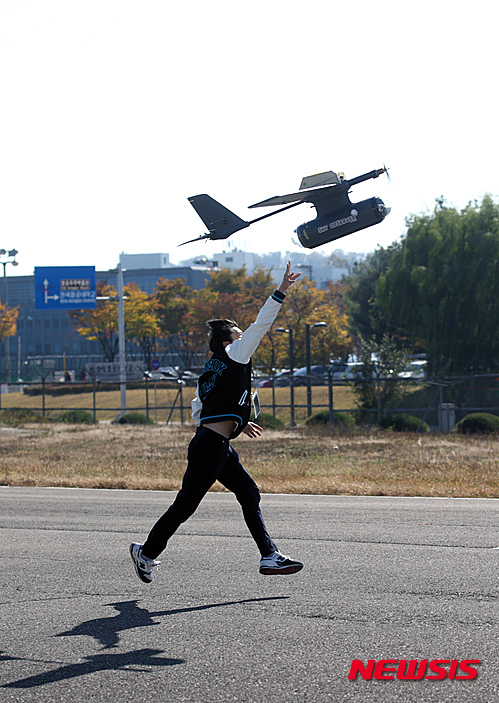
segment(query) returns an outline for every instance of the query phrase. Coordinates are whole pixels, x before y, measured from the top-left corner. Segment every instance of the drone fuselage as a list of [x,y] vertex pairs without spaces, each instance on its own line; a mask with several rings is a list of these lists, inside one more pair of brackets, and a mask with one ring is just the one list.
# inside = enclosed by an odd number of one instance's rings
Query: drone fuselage
[[302,246],[311,249],[322,245],[379,223],[385,218],[389,211],[380,198],[374,197],[360,202],[344,204],[328,213],[324,213],[313,220],[299,226],[295,231]]

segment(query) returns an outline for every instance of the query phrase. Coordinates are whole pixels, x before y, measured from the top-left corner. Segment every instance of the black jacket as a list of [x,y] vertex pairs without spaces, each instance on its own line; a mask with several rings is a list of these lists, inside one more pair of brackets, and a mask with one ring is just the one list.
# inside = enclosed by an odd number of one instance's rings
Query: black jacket
[[259,312],[255,322],[244,331],[241,337],[230,344],[222,351],[215,352],[205,366],[199,379],[196,396],[192,402],[193,417],[195,424],[232,420],[237,423],[230,439],[238,436],[249,422],[251,410],[251,357],[264,335],[270,328],[279,311],[285,295],[276,290],[267,300]]

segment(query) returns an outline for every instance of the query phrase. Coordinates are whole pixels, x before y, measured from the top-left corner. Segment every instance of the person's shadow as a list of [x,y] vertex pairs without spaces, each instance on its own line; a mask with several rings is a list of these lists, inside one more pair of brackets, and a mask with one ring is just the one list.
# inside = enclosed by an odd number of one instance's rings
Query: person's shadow
[[108,604],[118,611],[118,615],[86,621],[67,631],[54,635],[58,637],[84,635],[92,637],[101,643],[104,649],[115,647],[119,644],[119,633],[126,630],[143,627],[158,625],[158,621],[152,620],[155,618],[208,609],[255,602],[286,599],[288,596],[278,596],[274,597],[266,597],[224,602],[162,611],[151,611],[138,606],[137,600],[112,603]]
[[[123,653],[109,654],[101,654],[85,657],[85,661],[77,664],[68,664],[40,674],[24,678],[4,685],[3,688],[31,688],[58,681],[66,680],[99,671],[124,669],[131,671],[148,671],[150,666],[167,666],[181,664],[185,660],[161,657],[157,656],[164,653],[160,650],[147,648]],[[17,659],[14,657],[2,657],[2,659]]]
[[[117,615],[85,621],[66,631],[53,636],[60,637],[83,635],[93,637],[102,645],[102,650],[108,650],[117,647],[119,643],[119,633],[129,629],[159,625],[155,618],[202,610],[263,601],[288,599],[288,596],[276,596],[240,600],[152,612],[138,606],[137,600],[119,602],[107,604],[118,611]],[[52,670],[3,685],[4,688],[30,688],[80,676],[98,671],[111,670],[148,671],[142,667],[181,665],[186,660],[162,657],[163,650],[146,648],[122,653],[103,653],[85,657],[85,661],[75,664],[65,664]],[[58,662],[49,662],[23,657],[13,657],[0,651],[0,661],[18,660],[53,664]]]

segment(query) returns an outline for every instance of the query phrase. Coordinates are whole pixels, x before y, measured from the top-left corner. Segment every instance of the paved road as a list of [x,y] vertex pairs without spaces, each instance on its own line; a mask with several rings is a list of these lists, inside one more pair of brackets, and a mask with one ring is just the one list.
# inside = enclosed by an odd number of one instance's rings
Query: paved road
[[[209,494],[194,517],[179,531],[162,557],[164,562],[152,586],[143,585],[136,577],[127,553],[129,541],[141,539],[175,494],[150,492],[0,487],[1,562],[0,701],[31,702],[193,703],[384,702],[436,702],[491,703],[499,700],[498,638],[499,500],[411,499],[400,498],[266,495],[262,499],[268,527],[282,550],[306,562],[306,569],[294,576],[264,577],[257,574],[258,558],[232,495]],[[369,660],[480,659],[475,680],[347,680],[352,659]]]

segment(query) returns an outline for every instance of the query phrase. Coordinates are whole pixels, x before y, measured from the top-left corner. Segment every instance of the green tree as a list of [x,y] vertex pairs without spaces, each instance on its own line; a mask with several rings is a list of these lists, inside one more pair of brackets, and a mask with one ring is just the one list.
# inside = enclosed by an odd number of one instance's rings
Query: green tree
[[367,340],[361,339],[359,347],[359,366],[353,386],[354,392],[358,406],[362,411],[377,408],[385,408],[403,395],[404,388],[398,374],[406,368],[408,360],[406,355],[386,333],[379,342],[374,338]]
[[393,329],[389,331],[387,321],[383,309],[378,303],[376,297],[376,292],[379,278],[388,270],[393,256],[400,246],[399,244],[394,244],[387,248],[379,247],[373,252],[368,255],[364,261],[355,263],[353,271],[345,280],[342,294],[344,303],[347,309],[349,318],[349,331],[357,338],[371,339],[373,338],[380,342],[384,335],[389,332],[395,333]]
[[403,330],[425,348],[431,366],[436,373],[457,373],[482,372],[499,368],[499,206],[487,195],[480,203],[471,203],[460,212],[453,208],[437,207],[433,213],[412,217],[408,222],[408,231],[400,247],[393,252],[387,270],[380,275],[376,292],[376,303],[383,311],[389,324]]

